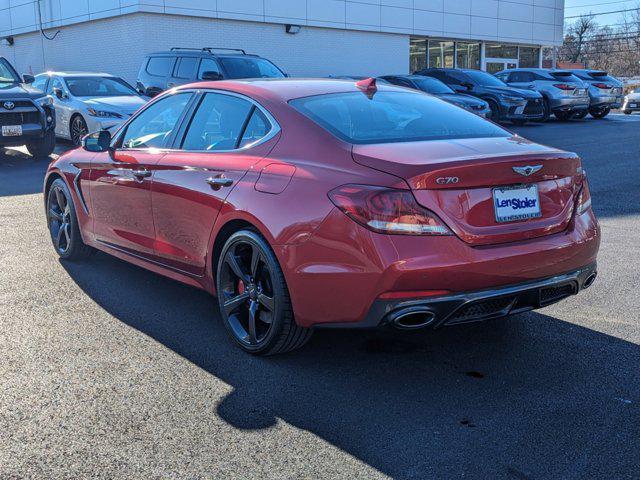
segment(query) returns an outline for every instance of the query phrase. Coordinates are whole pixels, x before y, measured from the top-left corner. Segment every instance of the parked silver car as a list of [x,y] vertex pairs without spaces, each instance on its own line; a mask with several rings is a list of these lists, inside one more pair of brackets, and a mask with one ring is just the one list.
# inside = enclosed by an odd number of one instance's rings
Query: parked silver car
[[623,94],[623,83],[617,79],[609,75],[606,71],[594,70],[577,70],[571,70],[575,75],[588,85],[589,89],[590,102],[589,113],[595,118],[603,118],[607,116],[611,110],[620,108],[624,99]]
[[131,86],[121,78],[103,73],[67,72],[46,72],[36,76],[32,85],[53,97],[56,116],[56,136],[70,140],[76,145],[80,145],[83,136],[91,132],[102,130],[108,130],[112,133],[136,111],[147,102],[147,98],[142,96]]
[[583,118],[588,111],[590,100],[587,90],[588,86],[569,71],[535,68],[506,69],[494,75],[512,87],[538,91],[544,98],[544,119],[547,120],[552,114],[560,120],[567,120],[574,117]]
[[623,113],[628,115],[634,112],[640,111],[640,88],[630,93],[624,97],[622,108]]

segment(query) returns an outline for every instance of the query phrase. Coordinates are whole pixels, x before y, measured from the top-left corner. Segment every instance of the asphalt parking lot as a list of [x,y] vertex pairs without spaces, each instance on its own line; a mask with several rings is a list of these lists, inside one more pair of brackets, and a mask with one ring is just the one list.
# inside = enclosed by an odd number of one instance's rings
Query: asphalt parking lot
[[0,442],[0,478],[378,478],[639,479],[640,405],[640,116],[613,115],[602,121],[589,120],[516,127],[522,137],[581,153],[591,184],[593,202],[604,232],[597,281],[591,289],[556,306],[502,321],[411,334],[368,332],[321,331],[300,351],[274,358],[251,358],[230,344],[210,296],[99,253],[86,263],[60,263],[50,245],[43,213],[41,187],[47,159],[34,159],[17,150],[0,151]]

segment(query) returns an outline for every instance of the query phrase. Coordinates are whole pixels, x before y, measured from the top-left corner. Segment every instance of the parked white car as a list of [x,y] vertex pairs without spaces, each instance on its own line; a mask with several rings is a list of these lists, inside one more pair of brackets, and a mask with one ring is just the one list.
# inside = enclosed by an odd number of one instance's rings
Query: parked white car
[[625,96],[622,108],[622,110],[625,114],[630,115],[631,113],[640,111],[640,87],[632,92]]
[[107,129],[112,133],[136,111],[147,102],[148,98],[142,96],[122,78],[104,73],[70,72],[46,72],[36,76],[32,86],[52,96],[54,100],[56,119],[55,136],[71,140],[75,145],[80,145],[83,137],[89,133]]

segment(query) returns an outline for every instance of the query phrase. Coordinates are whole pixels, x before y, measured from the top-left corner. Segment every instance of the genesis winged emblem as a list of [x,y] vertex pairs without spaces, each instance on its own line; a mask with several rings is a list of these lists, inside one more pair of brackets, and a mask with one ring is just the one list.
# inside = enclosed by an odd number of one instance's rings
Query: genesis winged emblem
[[513,171],[517,173],[524,176],[529,176],[539,171],[543,168],[543,165],[536,165],[534,166],[533,166],[512,167]]

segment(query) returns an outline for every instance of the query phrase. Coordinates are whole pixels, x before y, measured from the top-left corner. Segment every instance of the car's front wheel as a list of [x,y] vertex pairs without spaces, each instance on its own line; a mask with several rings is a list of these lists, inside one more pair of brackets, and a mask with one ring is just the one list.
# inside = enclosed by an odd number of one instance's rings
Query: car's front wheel
[[84,243],[81,236],[78,220],[72,198],[69,190],[65,182],[60,177],[53,182],[48,191],[46,204],[47,212],[47,223],[52,241],[57,253],[61,258],[69,260],[79,260],[85,258],[93,252],[93,249]]
[[84,119],[81,115],[77,114],[72,119],[70,125],[70,136],[71,140],[75,146],[80,146],[82,142],[83,137],[89,133],[87,125]]
[[252,230],[243,230],[233,234],[226,242],[220,255],[217,267],[216,286],[221,315],[226,328],[233,339],[242,349],[249,353],[259,355],[269,355],[283,353],[300,347],[308,341],[313,331],[299,326],[295,323],[290,297],[283,273],[273,252],[262,236]]
[[46,133],[42,139],[35,142],[27,143],[26,147],[28,151],[33,157],[40,158],[47,157],[53,153],[55,146],[55,133],[53,130]]

